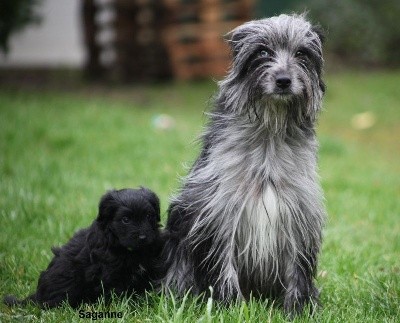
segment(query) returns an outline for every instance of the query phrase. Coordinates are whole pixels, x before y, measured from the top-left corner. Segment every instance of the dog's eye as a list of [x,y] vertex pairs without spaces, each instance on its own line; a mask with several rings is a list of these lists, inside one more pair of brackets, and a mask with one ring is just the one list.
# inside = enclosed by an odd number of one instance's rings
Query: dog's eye
[[264,49],[260,51],[259,54],[260,57],[266,58],[270,56],[269,52],[266,50]]
[[303,58],[307,56],[306,52],[302,50],[298,50],[295,54],[296,57]]
[[130,221],[129,217],[125,216],[121,219],[121,222],[124,224],[129,224]]

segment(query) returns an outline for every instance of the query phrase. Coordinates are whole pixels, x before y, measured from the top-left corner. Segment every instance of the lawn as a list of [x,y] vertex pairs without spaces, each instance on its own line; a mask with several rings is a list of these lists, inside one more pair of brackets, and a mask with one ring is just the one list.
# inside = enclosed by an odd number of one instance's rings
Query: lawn
[[[116,88],[91,87],[74,91],[48,90],[40,91],[0,88],[0,290],[2,294],[14,294],[22,297],[34,291],[39,273],[46,267],[51,257],[50,246],[65,243],[77,229],[89,225],[96,216],[98,200],[107,189],[144,185],[156,191],[161,199],[164,223],[169,197],[179,188],[179,182],[198,152],[197,138],[206,120],[203,111],[210,107],[210,99],[216,88],[215,83],[192,83]],[[323,305],[313,318],[304,315],[295,320],[301,322],[399,322],[400,315],[400,72],[340,73],[327,76],[328,90],[318,128],[320,143],[320,173],[329,214],[317,279]],[[128,298],[115,299],[109,307],[109,311],[121,311],[126,321],[141,322],[280,322],[285,321],[283,314],[271,304],[254,300],[227,308],[221,307],[210,300],[201,302],[189,297],[180,300],[162,295],[150,294],[136,302]],[[0,321],[74,322],[79,320],[79,312],[66,306],[45,312],[33,307],[10,309],[0,304]],[[155,117],[165,113],[175,119],[175,126],[167,131],[154,128]],[[102,301],[95,305],[82,307],[86,311],[105,311]],[[362,117],[364,112],[368,112],[366,125]]]

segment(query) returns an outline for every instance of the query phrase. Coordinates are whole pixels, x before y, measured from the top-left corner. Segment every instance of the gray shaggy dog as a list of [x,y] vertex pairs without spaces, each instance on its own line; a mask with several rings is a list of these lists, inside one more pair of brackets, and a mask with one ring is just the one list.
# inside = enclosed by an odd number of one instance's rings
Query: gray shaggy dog
[[322,51],[322,36],[319,30],[308,22],[303,15],[281,15],[276,17],[248,22],[234,29],[229,35],[233,58],[233,65],[226,78],[219,83],[219,90],[209,123],[202,138],[202,151],[190,171],[179,193],[171,202],[166,230],[169,235],[164,251],[166,265],[165,286],[182,294],[189,289],[196,294],[207,291],[211,285],[214,298],[227,302],[252,296],[272,298],[282,303],[286,312],[293,314],[301,312],[307,303],[317,301],[318,293],[313,281],[321,242],[321,233],[325,216],[322,193],[317,174],[317,143],[315,131],[315,122],[321,107],[324,85],[321,78],[323,62]]

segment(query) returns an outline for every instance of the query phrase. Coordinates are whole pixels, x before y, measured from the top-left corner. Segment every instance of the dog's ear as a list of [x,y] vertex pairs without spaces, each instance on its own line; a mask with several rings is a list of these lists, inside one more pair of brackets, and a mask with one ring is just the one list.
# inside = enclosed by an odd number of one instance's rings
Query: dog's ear
[[323,93],[325,93],[326,89],[326,85],[324,81],[321,79],[319,81],[319,85],[322,92]]
[[149,201],[153,208],[155,209],[157,218],[157,222],[161,221],[160,220],[160,202],[158,196],[152,191],[144,187],[141,187],[141,191],[144,198]]
[[313,25],[311,29],[318,37],[320,40],[322,45],[323,44],[325,43],[326,35],[326,34],[323,28],[319,25]]
[[107,221],[111,220],[113,215],[116,211],[118,207],[118,204],[115,198],[116,190],[112,190],[107,192],[107,193],[103,195],[99,203],[99,207],[97,221],[103,224],[107,223]]
[[246,24],[238,26],[224,36],[224,39],[227,41],[231,48],[233,56],[236,56],[239,52],[243,44],[242,40],[248,36],[248,31],[247,24]]
[[[319,25],[313,25],[311,29],[313,33],[315,33],[320,41],[321,45],[323,45],[325,41],[326,35],[326,34],[323,28]],[[318,72],[319,78],[320,76],[319,82],[319,86],[322,92],[325,93],[326,89],[326,85],[325,84],[321,78],[321,68]],[[321,50],[322,52],[322,47]]]

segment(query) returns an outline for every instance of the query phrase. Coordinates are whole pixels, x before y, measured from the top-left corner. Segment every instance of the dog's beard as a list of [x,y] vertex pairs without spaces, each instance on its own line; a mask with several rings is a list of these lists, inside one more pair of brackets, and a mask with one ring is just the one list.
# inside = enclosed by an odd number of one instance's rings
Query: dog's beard
[[274,91],[269,93],[265,91],[259,91],[259,95],[255,97],[257,99],[247,102],[247,103],[243,112],[247,114],[251,123],[268,130],[269,133],[273,134],[277,134],[285,131],[289,124],[300,124],[304,121],[304,117],[306,113],[308,101],[301,87],[299,93],[293,93],[293,91],[288,91],[284,93],[278,93]]

